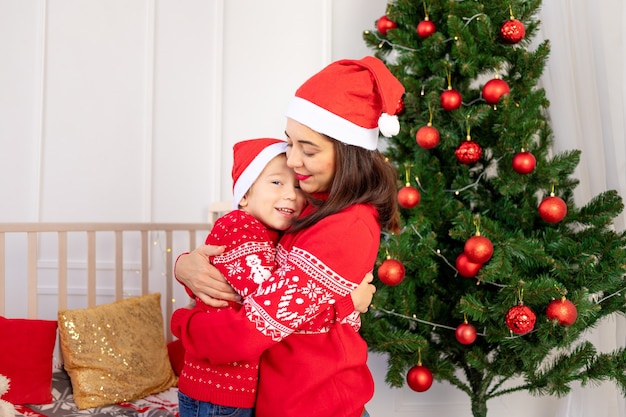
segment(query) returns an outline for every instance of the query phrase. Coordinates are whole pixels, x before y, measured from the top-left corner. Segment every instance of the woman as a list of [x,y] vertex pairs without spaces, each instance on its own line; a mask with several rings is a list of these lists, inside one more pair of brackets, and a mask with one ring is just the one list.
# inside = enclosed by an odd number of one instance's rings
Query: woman
[[[367,414],[363,408],[373,395],[373,380],[367,365],[367,345],[358,333],[360,321],[348,294],[357,287],[366,273],[372,270],[378,253],[381,228],[396,231],[399,225],[396,197],[397,189],[395,170],[376,149],[379,131],[386,135],[397,134],[399,126],[395,117],[404,89],[381,61],[372,56],[358,60],[343,60],[332,63],[305,82],[298,90],[287,111],[287,165],[295,171],[303,191],[307,193],[309,205],[280,240],[276,257],[278,268],[255,294],[245,299],[241,311],[230,310],[211,316],[181,309],[172,317],[172,325],[181,336],[185,348],[216,363],[261,358],[256,413],[257,417],[293,417],[297,416],[336,417],[359,417]],[[204,291],[196,284],[198,273],[218,276],[197,253],[179,257],[175,276],[193,290]]]

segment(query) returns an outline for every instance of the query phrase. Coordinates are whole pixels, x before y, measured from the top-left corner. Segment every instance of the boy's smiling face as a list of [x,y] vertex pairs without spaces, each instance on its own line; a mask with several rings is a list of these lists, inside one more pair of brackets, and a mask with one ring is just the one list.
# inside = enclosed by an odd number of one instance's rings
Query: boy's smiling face
[[292,221],[300,215],[305,204],[305,196],[300,188],[299,183],[293,170],[287,166],[285,154],[280,154],[272,159],[266,166],[248,191],[239,203],[240,208],[253,216],[263,223],[266,227],[277,230],[285,230],[291,225]]

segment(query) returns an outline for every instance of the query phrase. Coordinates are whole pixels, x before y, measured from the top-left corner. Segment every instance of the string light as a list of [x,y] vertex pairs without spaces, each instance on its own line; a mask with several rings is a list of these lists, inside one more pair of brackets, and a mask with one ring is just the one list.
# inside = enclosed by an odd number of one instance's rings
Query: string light
[[[166,254],[170,254],[172,251],[172,247],[167,247],[163,250],[161,243],[161,233],[157,230],[156,236],[153,240],[153,246],[157,246],[161,249],[160,253],[162,254],[162,261],[164,266],[162,269],[161,276],[166,277],[165,265],[167,265],[167,259]],[[173,307],[175,307],[176,299],[175,297],[172,297],[170,301]]]
[[[440,249],[433,250],[432,248],[431,250],[436,256],[440,258],[451,268],[458,274],[458,270],[456,268],[447,258],[442,255]],[[509,285],[496,283],[488,281],[482,280],[478,280],[477,285],[481,283],[492,285],[501,288],[506,288],[510,287]],[[423,240],[422,236],[412,223],[410,227],[419,238]]]
[[621,292],[625,290],[626,290],[626,287],[624,287],[619,290],[611,294],[600,299],[595,303],[598,304],[599,304],[604,301],[615,296],[621,296]]
[[[379,41],[378,46],[379,49],[383,48],[385,45],[389,45],[393,49],[397,49],[414,52],[419,51],[416,49],[401,45],[392,43],[388,39],[380,37],[378,33],[367,30],[366,29],[365,33],[374,35],[377,41]],[[463,28],[465,28],[474,20],[480,21],[480,17],[486,15],[483,13],[478,13],[470,17],[465,17],[461,18],[465,21]],[[458,36],[453,36],[455,37],[448,38],[443,41],[445,43],[453,41],[458,41]]]
[[[432,322],[426,320],[418,319],[416,315],[410,316],[398,313],[394,311],[372,305],[372,310],[380,311],[380,312],[398,317],[411,321],[430,326],[434,328],[442,328],[454,331],[457,329],[454,327]],[[506,339],[514,339],[526,336],[537,331],[537,329],[533,329],[532,331],[528,332],[523,335],[511,335],[504,338]],[[484,329],[483,332],[477,332],[476,334],[483,337],[487,335],[486,329]]]
[[[166,269],[167,261],[167,254],[169,254],[173,251],[171,247],[163,247],[162,240],[162,233],[159,231],[155,231],[153,234],[152,240],[151,242],[153,247],[156,247],[161,255],[161,262],[162,260],[161,269],[161,277],[167,278],[167,273]],[[141,269],[138,268],[133,271],[138,277],[141,273]],[[176,298],[172,297],[170,301],[174,307],[177,299]],[[129,291],[126,293],[129,298],[134,295]]]
[[480,20],[480,17],[486,15],[483,13],[478,13],[473,16],[469,18],[464,17],[461,19],[466,20],[464,27],[467,27],[472,20],[477,19],[475,20]]

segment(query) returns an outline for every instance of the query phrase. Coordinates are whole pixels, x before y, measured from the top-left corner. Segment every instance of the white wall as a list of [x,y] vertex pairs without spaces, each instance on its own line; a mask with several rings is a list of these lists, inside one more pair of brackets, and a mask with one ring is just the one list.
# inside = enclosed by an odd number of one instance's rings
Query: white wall
[[[298,85],[330,61],[340,58],[359,58],[369,53],[361,38],[362,30],[375,28],[375,20],[385,12],[384,0],[0,0],[0,201],[0,221],[143,221],[188,222],[204,221],[209,202],[230,197],[231,144],[249,137],[283,136],[283,110]],[[385,358],[373,354],[371,363],[377,382],[376,396],[368,407],[373,417],[430,416],[470,416],[469,400],[457,390],[439,383],[426,393],[389,389],[384,382]],[[506,397],[489,404],[491,417],[554,416],[557,402],[551,398],[532,398],[523,393]]]

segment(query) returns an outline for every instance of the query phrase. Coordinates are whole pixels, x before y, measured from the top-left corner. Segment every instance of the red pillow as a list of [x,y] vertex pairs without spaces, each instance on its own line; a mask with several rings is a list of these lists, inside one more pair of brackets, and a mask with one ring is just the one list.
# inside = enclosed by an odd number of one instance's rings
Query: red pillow
[[184,357],[185,351],[181,340],[177,339],[167,344],[169,358],[173,369],[176,376],[179,376],[182,370],[184,363]]
[[51,391],[52,377],[53,352],[56,340],[57,321],[49,320],[21,319],[9,319],[0,316],[0,373],[11,379],[9,391],[2,396],[3,399],[14,404],[39,404],[50,403],[52,399]]

